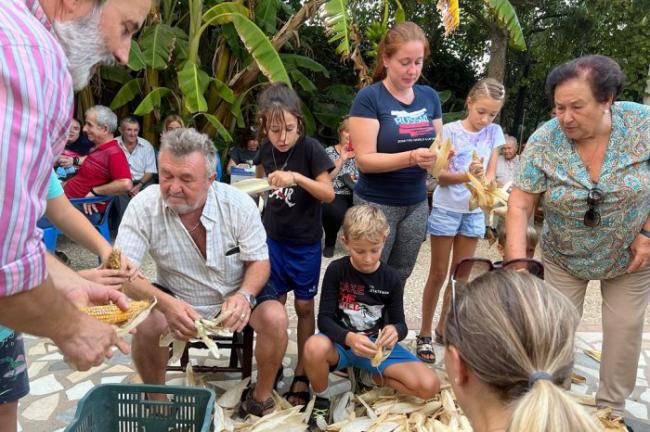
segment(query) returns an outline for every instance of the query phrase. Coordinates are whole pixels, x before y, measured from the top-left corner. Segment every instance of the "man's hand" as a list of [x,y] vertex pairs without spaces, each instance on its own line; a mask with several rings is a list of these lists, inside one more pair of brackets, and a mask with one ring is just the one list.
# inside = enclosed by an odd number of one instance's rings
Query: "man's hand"
[[83,371],[99,365],[107,358],[112,358],[112,347],[116,346],[125,354],[129,354],[131,348],[123,339],[118,338],[112,326],[101,322],[79,311],[77,318],[64,322],[64,327],[53,336],[53,341],[62,351],[67,362],[77,369]]
[[398,341],[398,333],[394,325],[386,325],[383,329],[381,333],[381,337],[376,340],[376,345],[382,347],[392,349]]
[[[85,203],[83,206],[84,213],[88,215],[99,212],[96,206],[96,204],[90,204]],[[93,192],[88,192],[88,194],[84,197],[87,198],[93,198],[97,196],[92,193]]]
[[175,339],[186,341],[197,336],[197,330],[194,322],[201,317],[194,309],[193,307],[184,301],[166,294],[163,301],[161,296],[161,309],[167,320],[169,327],[171,333]]
[[355,355],[368,358],[373,358],[377,352],[377,345],[370,340],[365,334],[359,333],[348,332],[346,336],[346,343],[352,350]]
[[[121,258],[120,267],[120,271],[125,273],[129,281],[132,281],[135,277],[139,276],[144,278],[144,275],[139,271],[139,267],[133,262],[124,254],[124,253],[120,254]],[[101,258],[102,264],[101,268],[107,268],[107,264],[109,256],[113,248],[106,250]]]
[[139,193],[141,191],[142,187],[142,183],[138,183],[138,184],[132,187],[128,192],[129,196],[133,197]]
[[236,292],[235,294],[228,296],[224,302],[221,309],[221,314],[231,312],[230,316],[223,322],[224,326],[234,332],[241,332],[248,323],[252,311],[248,300],[242,295]]
[[644,235],[639,233],[630,246],[632,254],[632,259],[630,264],[627,269],[628,274],[650,265],[650,239]]

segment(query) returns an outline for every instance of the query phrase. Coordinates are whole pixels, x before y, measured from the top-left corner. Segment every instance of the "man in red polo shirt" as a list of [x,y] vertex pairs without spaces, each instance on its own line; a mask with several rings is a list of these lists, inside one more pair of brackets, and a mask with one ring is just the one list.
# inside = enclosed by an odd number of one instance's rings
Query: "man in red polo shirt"
[[[83,130],[94,145],[89,155],[75,160],[80,166],[77,174],[64,184],[65,195],[69,198],[91,197],[101,195],[118,195],[128,192],[132,187],[131,174],[126,157],[118,142],[114,138],[114,133],[117,128],[117,116],[108,108],[97,104],[86,112]],[[96,209],[101,214],[104,210],[106,205],[97,205]],[[88,214],[89,206],[83,206]]]

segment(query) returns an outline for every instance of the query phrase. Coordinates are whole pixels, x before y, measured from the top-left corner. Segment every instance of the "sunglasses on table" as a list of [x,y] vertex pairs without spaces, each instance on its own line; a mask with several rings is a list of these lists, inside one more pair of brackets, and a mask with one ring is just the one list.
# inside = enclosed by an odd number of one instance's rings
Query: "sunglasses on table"
[[511,269],[517,271],[525,271],[541,279],[544,279],[544,266],[540,261],[528,258],[519,258],[506,261],[499,263],[494,263],[488,259],[472,257],[463,259],[456,265],[451,277],[452,311],[456,327],[459,331],[459,337],[461,337],[460,330],[460,325],[458,317],[456,295],[458,286],[470,282],[482,275],[494,270],[503,269]]
[[587,203],[589,207],[585,214],[583,218],[583,222],[585,226],[592,227],[596,227],[600,225],[601,221],[601,216],[597,208],[603,201],[604,197],[604,192],[597,187],[592,187],[588,192],[587,199]]

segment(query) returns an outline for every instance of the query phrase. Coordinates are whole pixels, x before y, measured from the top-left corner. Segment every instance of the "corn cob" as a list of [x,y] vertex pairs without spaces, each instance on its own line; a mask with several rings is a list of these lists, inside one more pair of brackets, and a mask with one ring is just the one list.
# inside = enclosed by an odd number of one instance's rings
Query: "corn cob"
[[451,140],[448,138],[442,140],[440,135],[438,135],[431,146],[430,151],[436,154],[437,158],[435,164],[431,167],[429,172],[434,178],[438,178],[443,169],[447,169],[449,164],[449,155],[452,148]]
[[120,249],[114,248],[109,255],[106,264],[107,269],[118,270],[121,268],[121,253]]
[[144,300],[145,301],[133,301],[129,304],[129,308],[125,311],[121,310],[118,306],[113,304],[87,307],[80,309],[85,313],[107,324],[119,324],[128,321],[139,314],[139,313],[148,308],[151,303],[152,302]]

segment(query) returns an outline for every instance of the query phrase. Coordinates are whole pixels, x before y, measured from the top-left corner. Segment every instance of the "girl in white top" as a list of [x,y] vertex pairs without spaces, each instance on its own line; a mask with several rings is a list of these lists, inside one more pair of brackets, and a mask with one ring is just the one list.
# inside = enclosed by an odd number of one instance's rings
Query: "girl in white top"
[[[454,153],[447,170],[443,170],[438,179],[438,185],[433,195],[433,207],[427,223],[427,230],[431,237],[431,260],[429,273],[423,294],[421,327],[417,341],[417,355],[423,361],[433,363],[435,359],[432,343],[432,322],[440,291],[447,275],[450,257],[453,251],[451,269],[463,258],[473,256],[479,238],[485,235],[485,222],[483,212],[479,209],[469,210],[470,193],[465,185],[469,180],[467,172],[471,172],[476,177],[486,175],[488,181],[492,181],[495,175],[497,154],[497,147],[506,143],[501,127],[492,122],[502,108],[505,95],[504,86],[493,78],[487,78],[479,81],[472,87],[466,100],[467,116],[463,119],[443,126],[443,138],[451,139]],[[441,336],[445,321],[441,319],[436,330],[435,342],[442,343]],[[441,317],[446,315],[449,295],[445,295]],[[475,153],[479,159],[472,159]]]

